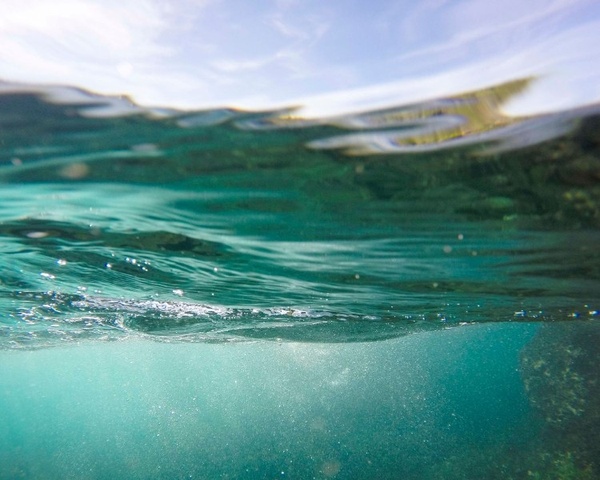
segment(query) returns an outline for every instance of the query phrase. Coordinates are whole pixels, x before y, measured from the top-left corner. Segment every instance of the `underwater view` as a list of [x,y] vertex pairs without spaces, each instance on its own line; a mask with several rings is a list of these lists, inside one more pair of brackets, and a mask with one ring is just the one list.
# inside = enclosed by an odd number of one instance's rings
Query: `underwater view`
[[[519,70],[498,79],[405,99],[384,88],[374,89],[384,102],[315,115],[293,103],[257,108],[217,106],[203,108],[161,107],[74,81],[47,80],[15,81],[8,64],[0,72],[0,144],[0,479],[371,479],[442,480],[479,479],[592,480],[600,477],[600,94],[544,111],[516,111],[510,107],[545,83],[544,75]],[[315,97],[312,107],[353,104],[359,96],[343,96],[335,89],[332,97]]]

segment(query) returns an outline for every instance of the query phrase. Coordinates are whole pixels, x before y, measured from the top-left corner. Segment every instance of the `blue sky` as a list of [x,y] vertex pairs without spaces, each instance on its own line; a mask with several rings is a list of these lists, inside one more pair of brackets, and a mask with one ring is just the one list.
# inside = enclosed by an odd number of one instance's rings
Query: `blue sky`
[[107,94],[129,94],[137,103],[195,109],[224,106],[247,108],[270,108],[301,104],[305,115],[325,115],[398,104],[457,93],[528,75],[541,76],[530,92],[508,107],[513,114],[561,109],[600,100],[600,3],[596,0],[425,0],[419,1],[393,0],[171,0],[2,0],[3,13],[0,17],[0,79],[19,82],[72,85]]

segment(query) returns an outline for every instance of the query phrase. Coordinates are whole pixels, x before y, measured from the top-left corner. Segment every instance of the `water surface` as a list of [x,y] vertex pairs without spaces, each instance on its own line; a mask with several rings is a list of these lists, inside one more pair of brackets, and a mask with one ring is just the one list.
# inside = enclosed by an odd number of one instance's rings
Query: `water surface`
[[445,98],[332,118],[306,119],[289,110],[254,112],[225,109],[196,112],[142,108],[127,101],[68,88],[5,85],[0,98],[0,379],[2,478],[568,478],[594,478],[597,466],[598,401],[595,369],[600,283],[600,125],[598,105],[538,116],[507,117],[500,107],[536,80],[527,78]]

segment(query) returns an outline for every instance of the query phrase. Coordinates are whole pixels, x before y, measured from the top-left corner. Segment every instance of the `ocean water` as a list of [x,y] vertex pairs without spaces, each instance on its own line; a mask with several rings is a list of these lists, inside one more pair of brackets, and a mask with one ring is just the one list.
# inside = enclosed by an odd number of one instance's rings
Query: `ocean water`
[[597,366],[600,355],[600,105],[543,115],[511,118],[500,113],[503,104],[534,81],[526,78],[446,98],[331,118],[305,119],[288,110],[254,112],[226,109],[193,112],[139,107],[122,97],[104,97],[74,88],[1,84],[0,93],[0,478],[103,478],[526,479],[600,479],[600,384]]

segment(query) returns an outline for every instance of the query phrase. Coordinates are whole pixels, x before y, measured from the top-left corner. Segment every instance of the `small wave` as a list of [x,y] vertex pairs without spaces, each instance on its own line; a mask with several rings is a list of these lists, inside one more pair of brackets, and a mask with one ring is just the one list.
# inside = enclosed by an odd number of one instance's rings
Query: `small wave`
[[[85,122],[109,121],[125,117],[136,117],[163,127],[177,126],[185,138],[186,131],[219,127],[241,131],[262,132],[305,130],[317,137],[306,140],[305,145],[309,148],[319,150],[337,149],[349,155],[413,154],[476,146],[476,154],[490,154],[524,148],[563,136],[575,128],[577,120],[600,114],[600,105],[596,104],[551,114],[519,117],[504,114],[503,108],[510,100],[526,91],[536,79],[531,77],[517,79],[477,90],[407,105],[392,105],[384,109],[316,118],[303,117],[297,108],[287,108],[258,112],[243,111],[230,108],[196,111],[138,106],[125,96],[101,96],[79,88],[63,86],[46,86],[0,82],[0,97],[27,96],[45,106],[46,113],[56,117],[57,122],[71,123],[74,116]],[[74,155],[48,155],[34,163],[22,161],[30,155],[14,155],[20,160],[18,164],[10,163],[3,170],[7,173],[79,163],[83,164],[105,160],[134,158],[142,153],[134,148],[118,149]],[[153,145],[152,150],[144,150],[145,156],[167,156],[169,152],[159,148],[151,142],[143,142],[139,145]],[[334,134],[322,136],[323,130],[332,130]]]
[[498,311],[495,315],[484,317],[471,306],[466,307],[461,314],[433,313],[401,313],[382,317],[289,307],[256,308],[248,307],[229,307],[189,302],[154,299],[123,299],[85,295],[71,295],[54,292],[23,292],[13,296],[22,305],[11,316],[14,321],[1,324],[2,336],[1,349],[36,349],[87,341],[117,341],[135,337],[140,337],[165,342],[239,342],[259,339],[278,341],[335,343],[379,341],[425,331],[438,330],[488,322],[540,322],[600,319],[599,311],[584,311],[580,314],[567,313],[562,308],[551,311],[522,310],[513,312]]

